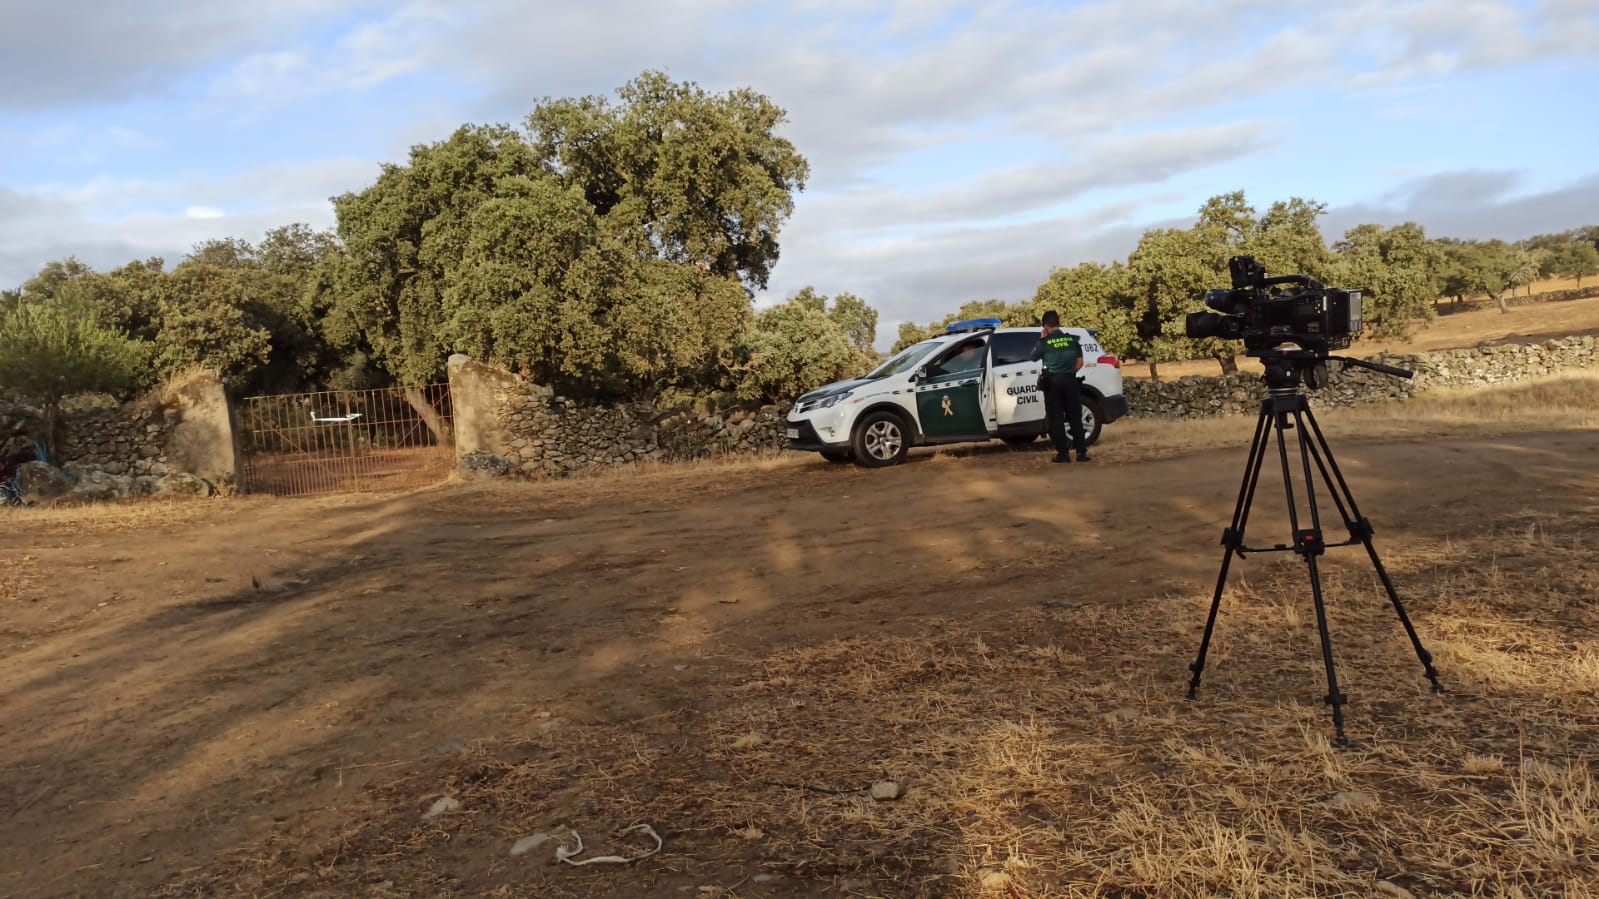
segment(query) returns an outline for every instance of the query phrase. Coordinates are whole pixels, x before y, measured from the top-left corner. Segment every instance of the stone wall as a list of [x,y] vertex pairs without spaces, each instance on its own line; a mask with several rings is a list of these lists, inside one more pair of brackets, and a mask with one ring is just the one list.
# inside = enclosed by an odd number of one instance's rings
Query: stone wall
[[[221,381],[210,375],[200,375],[123,404],[103,395],[76,396],[63,402],[55,465],[32,461],[17,469],[25,500],[36,502],[113,499],[136,495],[181,493],[206,495],[231,489],[237,478],[239,451],[227,395]],[[31,453],[33,441],[24,435],[37,431],[42,415],[35,409],[14,405],[0,408],[0,453]]]
[[[1599,297],[1599,284],[1591,284],[1585,287],[1543,292],[1531,295],[1505,296],[1505,306],[1512,307]],[[1492,299],[1478,297],[1466,300],[1441,299],[1434,304],[1434,310],[1440,315],[1446,315],[1469,311],[1496,308],[1496,304]]]
[[136,401],[119,405],[88,401],[64,407],[58,464],[76,463],[80,466],[91,466],[115,475],[164,475],[170,473],[167,448],[174,430],[181,420],[180,409],[146,401]]
[[463,471],[530,476],[562,476],[578,470],[654,460],[671,461],[782,448],[785,407],[775,405],[717,410],[657,409],[645,403],[610,406],[585,405],[505,371],[457,355],[449,360],[448,369],[457,426],[457,452]]
[[[1329,363],[1329,385],[1314,394],[1318,406],[1350,406],[1405,399],[1432,388],[1474,388],[1529,379],[1561,371],[1599,366],[1599,348],[1591,335],[1533,344],[1486,346],[1413,355],[1380,354],[1369,360],[1415,371],[1413,379],[1400,379],[1361,369],[1341,370],[1337,362]],[[1257,412],[1266,389],[1259,373],[1237,373],[1216,377],[1193,376],[1162,382],[1128,378],[1123,381],[1132,416],[1172,418]]]

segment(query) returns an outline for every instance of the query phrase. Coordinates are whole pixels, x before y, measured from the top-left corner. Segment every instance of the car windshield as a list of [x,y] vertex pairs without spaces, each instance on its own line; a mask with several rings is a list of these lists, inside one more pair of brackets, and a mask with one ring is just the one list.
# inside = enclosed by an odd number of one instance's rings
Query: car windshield
[[921,342],[905,349],[863,377],[867,380],[874,380],[903,373],[911,370],[932,351],[943,344],[942,340],[935,339]]

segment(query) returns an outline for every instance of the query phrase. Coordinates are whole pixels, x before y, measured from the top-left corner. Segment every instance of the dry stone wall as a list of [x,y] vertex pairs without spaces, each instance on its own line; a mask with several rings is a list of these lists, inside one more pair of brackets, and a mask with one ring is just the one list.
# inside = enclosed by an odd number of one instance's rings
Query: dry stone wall
[[173,430],[181,420],[181,414],[177,408],[164,408],[154,404],[129,403],[120,406],[68,409],[64,417],[59,462],[100,469],[112,475],[159,476],[170,473],[167,450]]
[[[231,489],[236,479],[239,455],[225,388],[215,376],[201,376],[124,404],[104,396],[79,396],[64,401],[57,431],[57,457],[52,464],[31,460],[14,468],[24,501],[37,503],[106,500],[152,494],[208,495]],[[0,455],[11,461],[33,458],[33,439],[43,421],[40,410],[14,404],[0,406]]]
[[509,439],[500,453],[515,471],[527,475],[559,475],[586,468],[625,464],[649,459],[678,460],[782,447],[781,414],[777,406],[719,411],[658,410],[648,405],[581,406],[545,387],[528,384],[505,385],[495,392],[501,424]]
[[462,472],[487,475],[562,476],[578,470],[628,464],[648,460],[675,461],[725,454],[750,453],[781,448],[786,407],[775,405],[717,410],[657,409],[647,404],[599,406],[581,404],[503,370],[456,356],[448,364],[452,396],[458,424],[457,449]]
[[[1329,363],[1329,386],[1314,393],[1317,406],[1351,406],[1407,399],[1432,388],[1474,388],[1529,379],[1563,371],[1599,367],[1599,348],[1591,335],[1533,344],[1488,346],[1411,355],[1380,354],[1369,360],[1415,371],[1413,379],[1400,379],[1361,369],[1341,370],[1337,362]],[[1218,377],[1191,376],[1172,381],[1158,382],[1129,378],[1123,382],[1132,415],[1146,417],[1180,418],[1257,412],[1266,390],[1261,377],[1255,373],[1237,373]]]

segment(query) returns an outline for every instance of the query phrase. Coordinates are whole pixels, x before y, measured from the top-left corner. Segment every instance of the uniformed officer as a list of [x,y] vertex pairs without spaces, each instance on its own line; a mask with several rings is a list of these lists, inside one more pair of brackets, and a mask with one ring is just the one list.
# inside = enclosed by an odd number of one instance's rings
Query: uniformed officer
[[[1057,453],[1052,460],[1057,463],[1071,462],[1069,450],[1074,445],[1079,463],[1090,461],[1082,425],[1081,403],[1077,373],[1083,365],[1082,349],[1077,337],[1061,328],[1058,313],[1052,310],[1044,314],[1042,332],[1033,349],[1030,358],[1044,361],[1044,372],[1040,384],[1044,397],[1046,418]],[[1069,430],[1071,443],[1066,439]]]

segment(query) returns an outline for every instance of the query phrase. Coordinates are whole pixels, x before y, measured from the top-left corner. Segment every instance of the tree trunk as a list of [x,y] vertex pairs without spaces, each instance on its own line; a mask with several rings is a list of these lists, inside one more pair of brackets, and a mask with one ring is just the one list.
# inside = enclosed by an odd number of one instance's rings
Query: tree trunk
[[39,460],[54,466],[60,467],[60,443],[59,434],[61,414],[58,404],[53,401],[47,401],[43,406],[41,418],[41,432],[36,438],[36,445],[44,449],[44,457]]
[[1237,372],[1237,368],[1236,357],[1229,353],[1219,354],[1213,357],[1220,365],[1222,375],[1232,374]]
[[1151,382],[1159,382],[1160,378],[1158,372],[1158,363],[1154,361],[1150,361],[1148,364]]
[[449,445],[453,439],[449,425],[427,399],[419,388],[408,387],[402,391],[406,402],[413,408],[441,446]]
[[1507,313],[1508,310],[1505,302],[1504,291],[1499,291],[1501,292],[1491,294],[1501,313],[1502,314]]

